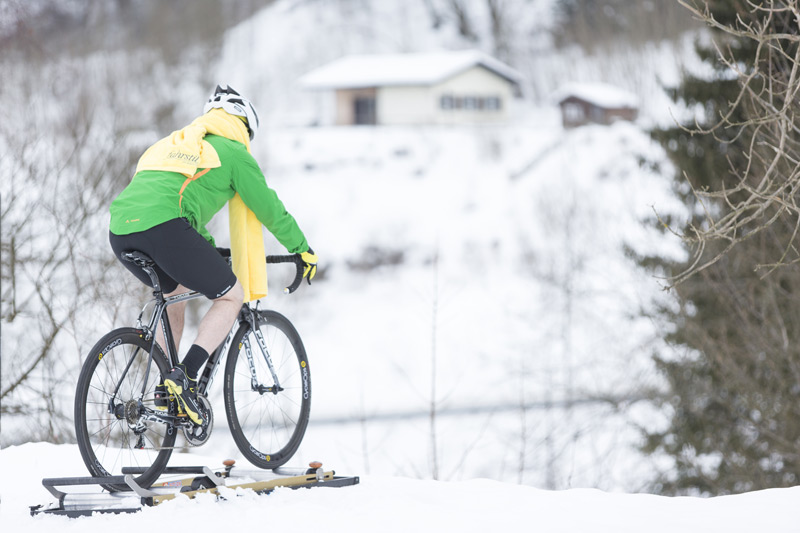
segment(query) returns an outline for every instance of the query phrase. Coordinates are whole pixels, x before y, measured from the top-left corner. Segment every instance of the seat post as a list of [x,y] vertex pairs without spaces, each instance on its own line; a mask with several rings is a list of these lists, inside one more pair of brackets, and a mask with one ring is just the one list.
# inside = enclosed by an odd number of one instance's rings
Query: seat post
[[159,279],[154,269],[151,265],[147,265],[142,267],[151,279],[153,290],[153,294],[156,299],[157,303],[163,303],[164,299],[163,292],[161,288]]
[[145,254],[139,251],[130,251],[122,253],[121,258],[126,261],[131,262],[144,270],[150,279],[153,287],[154,295],[159,303],[164,303],[163,292],[157,274],[154,268],[155,264],[154,260]]
[[[145,254],[139,251],[130,251],[122,254],[122,259],[133,263],[144,270],[150,279],[153,287],[153,292],[156,302],[153,329],[157,329],[159,321],[164,331],[167,354],[170,364],[177,364],[177,351],[172,334],[171,327],[166,309],[168,304],[164,296],[162,287],[155,269],[155,261]],[[155,337],[153,340],[153,346],[155,346]],[[153,331],[154,336],[157,332]]]

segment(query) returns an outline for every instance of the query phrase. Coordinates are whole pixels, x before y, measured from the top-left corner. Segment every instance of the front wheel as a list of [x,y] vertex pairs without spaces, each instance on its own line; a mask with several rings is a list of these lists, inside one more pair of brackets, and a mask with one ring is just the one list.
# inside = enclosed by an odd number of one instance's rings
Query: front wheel
[[[164,381],[162,376],[170,370],[167,361],[158,346],[152,360],[150,356],[151,342],[145,341],[143,331],[132,328],[120,328],[106,335],[92,348],[85,361],[79,377],[75,400],[75,423],[77,440],[82,457],[92,476],[101,477],[124,474],[123,468],[135,468],[139,475],[134,478],[137,483],[146,487],[156,480],[166,466],[178,433],[173,426],[155,421],[151,415],[157,408],[155,398],[156,386]],[[125,484],[102,485],[108,490],[129,490]]]
[[309,419],[311,393],[310,371],[305,350],[298,333],[288,319],[274,311],[255,311],[259,329],[255,332],[249,325],[243,324],[234,337],[228,356],[225,370],[224,393],[226,412],[232,435],[239,449],[248,461],[260,468],[273,469],[285,464],[297,450],[303,438]]

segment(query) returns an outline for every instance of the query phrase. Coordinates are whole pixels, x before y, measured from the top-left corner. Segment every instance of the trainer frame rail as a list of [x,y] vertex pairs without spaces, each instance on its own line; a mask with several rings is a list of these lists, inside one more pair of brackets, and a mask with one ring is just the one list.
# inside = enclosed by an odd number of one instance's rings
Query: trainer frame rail
[[[40,505],[30,507],[30,515],[45,514],[61,515],[69,517],[90,516],[94,513],[109,514],[134,513],[139,511],[145,506],[155,506],[183,495],[193,499],[199,494],[210,493],[221,497],[219,487],[250,489],[259,494],[267,494],[280,487],[285,487],[293,489],[323,487],[342,487],[360,484],[359,476],[336,476],[334,471],[324,471],[321,467],[314,469],[280,469],[255,472],[229,468],[217,473],[207,467],[169,467],[165,474],[199,474],[199,476],[168,481],[158,481],[149,487],[141,487],[133,481],[134,468],[122,475],[109,478],[94,477],[45,478],[42,482],[46,489],[59,500],[56,507]],[[88,493],[72,493],[59,490],[55,487],[98,485],[109,484],[127,484],[132,491]],[[259,475],[269,475],[269,479],[227,484],[224,480],[243,479]]]

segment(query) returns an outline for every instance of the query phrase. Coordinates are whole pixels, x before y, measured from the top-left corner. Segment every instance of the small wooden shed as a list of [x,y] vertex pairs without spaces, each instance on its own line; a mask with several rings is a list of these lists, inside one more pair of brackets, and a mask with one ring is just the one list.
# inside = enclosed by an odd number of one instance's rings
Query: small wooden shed
[[558,102],[561,109],[563,124],[565,128],[572,128],[592,123],[607,125],[619,120],[633,121],[637,120],[639,108],[638,98],[631,93],[612,85],[597,83],[589,84],[572,84],[563,88],[559,93],[559,98]]

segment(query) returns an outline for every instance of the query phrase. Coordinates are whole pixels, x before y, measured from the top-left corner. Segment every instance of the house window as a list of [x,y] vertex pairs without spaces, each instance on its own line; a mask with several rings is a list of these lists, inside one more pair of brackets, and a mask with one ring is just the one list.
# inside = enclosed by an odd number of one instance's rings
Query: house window
[[464,96],[442,95],[440,98],[440,109],[450,111],[455,110],[478,111],[485,111],[494,112],[499,111],[502,107],[502,101],[500,97],[492,96],[486,97],[471,95]]
[[501,109],[501,98],[492,96],[494,97],[487,97],[483,99],[483,109],[490,111],[497,111]]

